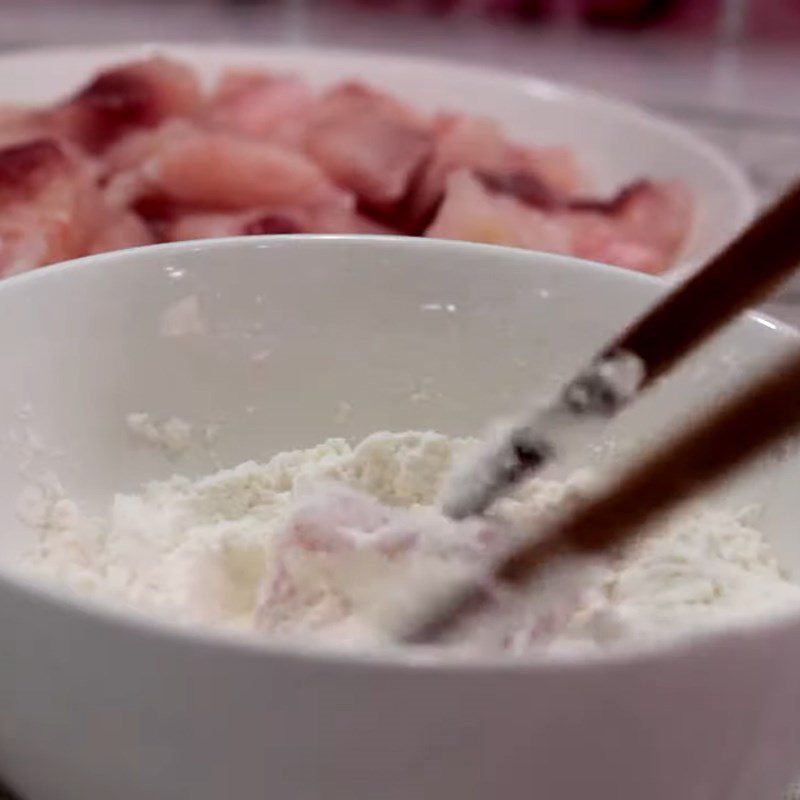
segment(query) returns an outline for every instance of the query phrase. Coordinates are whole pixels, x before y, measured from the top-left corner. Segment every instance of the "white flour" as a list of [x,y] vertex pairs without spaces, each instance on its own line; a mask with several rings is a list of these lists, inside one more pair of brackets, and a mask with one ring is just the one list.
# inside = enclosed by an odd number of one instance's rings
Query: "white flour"
[[[388,599],[410,593],[422,578],[429,584],[460,577],[482,562],[498,538],[498,528],[481,522],[449,523],[432,506],[455,456],[469,443],[430,433],[375,434],[354,447],[336,438],[308,450],[282,453],[263,464],[248,462],[195,481],[180,477],[146,486],[139,495],[116,495],[106,516],[93,518],[51,488],[22,511],[40,530],[39,542],[30,566],[79,592],[177,621],[253,629],[269,635],[312,637],[341,644],[374,645],[383,641],[376,624]],[[472,643],[522,652],[531,648],[591,648],[672,635],[800,603],[800,588],[784,578],[767,543],[742,515],[696,509],[659,528],[614,561],[598,567],[572,603],[554,605],[541,586],[517,602],[488,639],[478,636]],[[585,493],[583,477],[565,483],[537,480],[497,506],[497,517],[516,523],[532,524]]]
[[158,422],[145,412],[132,412],[126,416],[126,424],[131,435],[145,443],[158,447],[171,454],[178,454],[190,448],[193,430],[191,424],[177,417],[171,417],[162,422]]

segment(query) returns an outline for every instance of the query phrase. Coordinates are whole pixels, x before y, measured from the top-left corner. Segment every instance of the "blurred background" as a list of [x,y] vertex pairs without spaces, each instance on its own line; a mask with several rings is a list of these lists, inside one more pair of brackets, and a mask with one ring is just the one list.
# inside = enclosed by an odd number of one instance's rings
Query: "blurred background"
[[144,40],[227,41],[323,45],[444,57],[535,74],[624,97],[677,120],[717,143],[745,167],[763,199],[771,198],[800,168],[800,0],[0,0],[0,50],[31,46]]
[[800,0],[1,0],[0,47],[147,40],[236,41],[326,45],[439,56],[528,72],[626,97],[697,128],[743,162],[764,196],[771,195],[792,174],[800,171]]

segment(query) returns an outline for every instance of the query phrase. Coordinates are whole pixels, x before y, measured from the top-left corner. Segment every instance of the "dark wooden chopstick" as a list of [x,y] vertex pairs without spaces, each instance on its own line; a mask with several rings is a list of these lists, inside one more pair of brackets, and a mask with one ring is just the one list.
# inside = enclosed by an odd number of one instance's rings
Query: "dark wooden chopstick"
[[[794,353],[733,398],[631,467],[613,486],[546,528],[537,536],[505,554],[491,568],[491,579],[502,585],[518,588],[530,582],[541,568],[558,555],[603,551],[631,539],[644,524],[663,514],[677,503],[699,494],[735,468],[756,456],[800,426],[800,353]],[[466,618],[492,603],[490,593],[476,585],[455,592],[416,623],[402,638],[407,642],[424,643],[438,640]]]
[[[444,502],[444,512],[456,519],[483,513],[495,499],[511,490],[520,481],[563,455],[577,440],[569,435],[570,429],[589,421],[602,424],[638,397],[640,392],[744,309],[764,298],[800,264],[800,182],[796,183],[784,196],[711,261],[663,299],[599,353],[587,367],[565,386],[559,396],[548,407],[534,409],[485,450],[468,471],[462,471],[448,488]],[[635,380],[619,383],[613,376],[618,375],[621,363],[639,370]]]
[[641,357],[646,370],[645,385],[666,371],[683,356],[696,347],[736,315],[765,298],[800,264],[800,182],[796,182],[777,203],[755,221],[702,269],[688,279],[624,332],[604,351],[605,356],[622,350]]

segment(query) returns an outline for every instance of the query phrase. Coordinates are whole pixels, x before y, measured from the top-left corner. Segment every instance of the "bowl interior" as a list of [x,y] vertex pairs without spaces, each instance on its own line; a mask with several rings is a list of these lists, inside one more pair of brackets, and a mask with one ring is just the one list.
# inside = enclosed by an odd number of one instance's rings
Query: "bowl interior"
[[432,111],[444,109],[488,116],[499,121],[513,138],[533,144],[569,146],[575,150],[601,193],[609,193],[628,182],[644,177],[679,179],[691,186],[697,199],[695,224],[677,265],[684,268],[696,264],[721,247],[750,219],[756,206],[753,191],[739,169],[709,145],[679,127],[620,102],[537,79],[444,62],[354,52],[296,48],[164,44],[155,46],[123,46],[23,52],[0,58],[0,102],[49,102],[72,91],[100,69],[118,62],[157,52],[188,60],[207,81],[227,67],[243,65],[298,73],[319,87],[343,79],[361,78],[392,91],[420,108]]
[[[9,379],[0,401],[0,567],[11,567],[33,538],[16,516],[22,488],[48,471],[55,472],[68,491],[91,508],[102,508],[112,494],[176,472],[194,475],[338,436],[356,439],[377,430],[431,429],[464,436],[480,432],[492,417],[512,411],[524,397],[545,397],[609,336],[664,289],[659,281],[562,257],[436,241],[362,238],[268,237],[161,246],[94,257],[0,283],[0,363]],[[623,451],[669,427],[693,405],[703,406],[740,379],[743,368],[772,358],[796,341],[792,331],[755,316],[741,321],[612,426],[606,450]],[[725,501],[764,500],[770,533],[793,564],[800,564],[792,523],[797,510],[794,461],[775,469],[751,470]],[[195,426],[194,445],[177,459],[132,437],[124,420],[131,412],[145,412],[160,420],[175,415]],[[207,425],[219,426],[219,435],[210,446],[203,435]]]

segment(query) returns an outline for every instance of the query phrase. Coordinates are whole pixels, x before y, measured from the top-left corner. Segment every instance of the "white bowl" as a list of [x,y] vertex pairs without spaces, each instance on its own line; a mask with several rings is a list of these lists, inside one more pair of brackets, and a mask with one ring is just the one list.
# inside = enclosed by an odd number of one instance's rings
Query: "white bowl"
[[[53,468],[71,493],[93,506],[150,478],[213,470],[212,456],[196,450],[178,465],[129,441],[123,418],[132,411],[179,415],[192,422],[220,421],[219,460],[226,465],[319,441],[333,434],[357,437],[379,429],[427,428],[467,435],[532,391],[545,394],[625,321],[662,291],[663,284],[643,276],[555,256],[442,241],[356,238],[269,237],[162,246],[103,255],[15,277],[0,284],[0,363],[7,377],[0,402],[0,690],[0,772],[27,797],[37,800],[215,800],[231,798],[386,800],[484,800],[488,797],[533,797],[557,800],[644,798],[654,800],[775,798],[800,760],[800,617],[794,615],[758,628],[729,631],[668,647],[579,661],[557,659],[511,664],[498,659],[438,664],[411,651],[407,657],[332,655],[160,624],[76,601],[25,576],[15,564],[32,537],[15,518],[16,499],[32,472]],[[728,386],[746,368],[798,343],[793,332],[765,318],[744,319],[617,426],[623,437],[651,431]],[[799,565],[794,484],[774,504],[770,533],[790,564]],[[164,338],[161,328],[165,309],[194,294],[206,332]],[[771,481],[750,481],[744,489],[771,502]],[[19,471],[33,430],[44,448]],[[347,421],[336,421],[340,402],[353,406]],[[257,365],[252,356],[267,347],[272,355]],[[428,401],[415,395],[424,384]]]
[[451,108],[498,119],[512,137],[534,144],[563,144],[573,147],[595,180],[598,191],[606,194],[640,177],[675,178],[686,181],[699,203],[693,230],[674,267],[678,277],[719,249],[751,219],[757,204],[754,193],[743,172],[713,146],[676,125],[622,102],[536,78],[440,61],[342,51],[300,48],[160,44],[150,45],[31,50],[0,57],[0,102],[49,102],[74,90],[102,67],[156,52],[187,60],[209,81],[228,65],[243,65],[297,72],[317,86],[356,76],[397,93],[423,109]]

